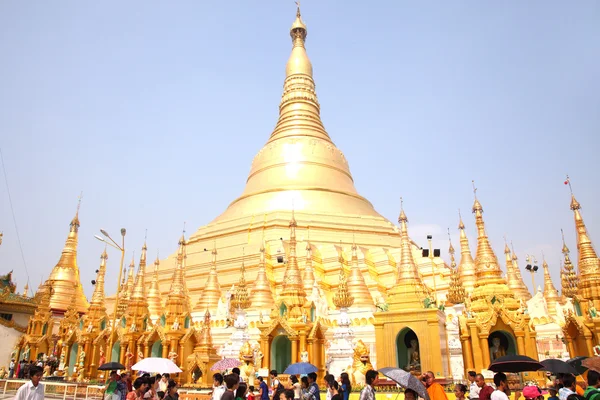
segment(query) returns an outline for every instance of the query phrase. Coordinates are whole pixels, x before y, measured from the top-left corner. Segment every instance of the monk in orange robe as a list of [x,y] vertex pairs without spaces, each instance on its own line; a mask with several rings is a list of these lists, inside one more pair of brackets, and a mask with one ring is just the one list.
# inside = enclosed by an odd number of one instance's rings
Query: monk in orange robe
[[428,395],[429,393],[430,400],[449,400],[442,386],[434,381],[435,379],[433,371],[427,371],[423,376],[423,380],[427,389]]

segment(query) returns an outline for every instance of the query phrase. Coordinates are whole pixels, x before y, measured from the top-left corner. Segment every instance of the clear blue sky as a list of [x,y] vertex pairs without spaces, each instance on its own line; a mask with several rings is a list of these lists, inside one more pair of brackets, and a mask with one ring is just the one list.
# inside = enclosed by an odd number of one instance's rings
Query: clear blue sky
[[[292,0],[218,2],[184,1],[117,1],[0,2],[0,139],[25,257],[34,288],[45,279],[58,259],[81,191],[85,192],[81,212],[79,259],[83,284],[88,295],[103,246],[92,237],[101,227],[116,235],[122,226],[128,228],[127,247],[138,255],[147,228],[150,257],[175,251],[184,220],[189,234],[215,217],[242,191],[252,158],[267,140],[275,123],[291,41],[288,32],[296,11]],[[413,238],[424,243],[425,234],[433,233],[436,247],[447,248],[447,226],[456,238],[457,210],[462,209],[475,251],[471,180],[477,183],[490,238],[503,266],[503,235],[514,241],[523,268],[525,253],[546,254],[557,285],[562,227],[576,259],[574,227],[564,175],[569,172],[592,238],[600,246],[599,162],[600,98],[600,4],[596,1],[441,1],[433,2],[375,1],[305,1],[301,6],[308,28],[307,49],[312,61],[325,127],[348,159],[358,189],[384,215],[395,222],[403,195]],[[26,280],[4,181],[0,185],[0,228],[5,238],[0,250],[0,273],[14,268],[20,291]],[[109,292],[114,291],[119,254],[109,253]]]

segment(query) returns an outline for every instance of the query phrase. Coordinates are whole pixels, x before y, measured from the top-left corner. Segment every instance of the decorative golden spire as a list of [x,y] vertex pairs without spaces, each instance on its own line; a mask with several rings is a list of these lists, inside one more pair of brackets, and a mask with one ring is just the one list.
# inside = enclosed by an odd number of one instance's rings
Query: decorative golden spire
[[259,310],[272,310],[275,306],[273,295],[269,281],[266,272],[265,248],[263,240],[260,250],[260,259],[258,267],[258,273],[251,292],[252,308]]
[[396,284],[388,291],[388,302],[390,310],[405,309],[407,303],[414,308],[423,308],[425,299],[429,297],[429,291],[425,284],[421,280],[412,252],[412,244],[408,234],[407,225],[408,220],[402,206],[400,215],[398,220],[401,226],[400,233],[401,242],[400,247],[400,260],[398,264]]
[[[580,278],[579,283],[580,294],[583,299],[588,300],[592,300],[600,305],[600,261],[595,251],[582,217],[580,213],[581,205],[576,199],[573,193],[571,193],[571,202],[570,207],[574,214],[577,235],[578,263],[579,274]],[[567,181],[570,186],[570,180],[567,175]]]
[[211,315],[209,311],[206,310],[204,319],[199,337],[197,347],[212,348],[212,338],[210,324],[210,319]]
[[470,248],[467,236],[465,232],[465,227],[459,210],[459,224],[461,257],[458,267],[461,283],[467,295],[471,294],[474,288],[476,279],[475,274],[475,264],[471,254]]
[[523,298],[524,301],[526,301],[521,292],[521,283],[518,278],[515,271],[512,258],[511,252],[505,237],[505,247],[504,251],[506,263],[506,279],[508,287],[515,295],[515,298],[519,299]]
[[89,305],[82,288],[80,280],[79,270],[77,262],[78,230],[80,226],[78,214],[80,206],[81,197],[80,197],[76,213],[70,224],[70,230],[60,258],[58,262],[51,272],[47,281],[53,290],[50,300],[50,306],[53,311],[66,311],[74,294],[76,310],[81,314],[87,312]]
[[148,305],[151,318],[155,320],[161,316],[163,312],[162,298],[158,282],[159,282],[159,266],[160,264],[158,254],[154,264],[155,267],[150,287],[148,291]]
[[476,196],[476,188],[474,188],[475,198],[473,209],[475,216],[476,223],[478,234],[478,242],[475,260],[476,276],[475,288],[482,287],[491,284],[507,284],[502,276],[502,272],[499,266],[497,258],[492,249],[485,230],[485,224],[483,218],[483,209],[479,201]]
[[134,275],[135,263],[133,257],[130,263],[129,268],[127,279],[123,285],[121,293],[121,297],[119,301],[119,306],[117,312],[118,316],[122,316],[126,312],[131,296],[133,292],[134,283],[135,279]]
[[89,311],[90,313],[94,310],[101,310],[106,311],[105,304],[105,290],[104,285],[106,269],[106,261],[108,258],[106,247],[101,255],[101,261],[99,269],[97,271],[97,278],[96,276],[94,291],[91,299]]
[[448,302],[452,304],[459,304],[464,303],[466,296],[465,290],[461,282],[459,273],[455,259],[455,250],[452,244],[450,235],[450,231],[448,228],[449,244],[449,251],[451,262],[451,278],[449,290],[448,295]]
[[511,261],[512,269],[516,277],[518,284],[518,288],[515,289],[515,296],[517,299],[521,299],[526,302],[530,300],[532,296],[524,282],[520,270],[518,263],[518,258],[514,249],[512,242],[511,241],[512,253]]
[[244,255],[243,253],[242,262],[240,270],[240,276],[237,287],[236,286],[234,297],[232,300],[232,306],[236,309],[240,309],[245,310],[251,306],[251,301],[249,297],[248,292],[247,285],[245,279],[245,265],[244,263],[245,253],[243,249]]
[[561,228],[562,240],[563,244],[562,251],[564,258],[564,263],[563,270],[561,274],[562,292],[563,296],[574,299],[578,292],[579,282],[579,278],[570,259],[569,250],[565,242],[564,238],[564,234]]
[[[185,280],[186,258],[187,260],[186,243],[183,233],[178,243],[179,247],[176,262],[176,266],[173,275],[170,289],[165,302],[166,320],[166,325],[171,328],[177,320],[181,325],[182,321],[178,321],[179,318],[184,318],[189,312],[189,301],[187,297],[187,292]],[[179,327],[173,329],[177,330],[184,327],[179,324]]]
[[312,249],[310,243],[311,242],[307,242],[306,251],[306,258],[304,271],[302,279],[304,290],[307,294],[311,292],[315,283],[315,278],[314,269],[312,265]]
[[301,318],[301,308],[306,302],[306,295],[301,280],[299,268],[297,263],[296,248],[297,243],[296,238],[296,231],[297,223],[295,219],[294,213],[292,210],[292,216],[289,225],[290,230],[289,251],[289,255],[283,279],[283,287],[280,296],[288,308],[290,318]]
[[137,275],[136,274],[135,281],[131,294],[129,305],[135,302],[143,303],[147,306],[145,271],[146,265],[146,257],[147,247],[145,242],[144,242]]
[[543,261],[544,279],[544,290],[543,294],[546,301],[549,313],[552,318],[557,318],[557,302],[561,302],[561,299],[557,289],[556,288],[553,283],[549,271],[549,267],[544,257]]
[[352,250],[352,262],[350,274],[347,283],[348,292],[354,299],[354,307],[372,307],[374,304],[373,298],[367,286],[362,272],[359,263],[357,252],[358,248],[353,239]]
[[199,300],[194,309],[200,311],[205,310],[216,310],[221,296],[221,291],[218,279],[216,266],[217,260],[217,251],[215,243],[212,253],[212,259],[211,268],[201,296],[200,296]]
[[349,293],[346,279],[346,275],[343,264],[340,264],[340,269],[339,282],[337,290],[333,297],[333,302],[335,306],[339,309],[344,308],[349,308],[353,305],[354,301],[354,297]]

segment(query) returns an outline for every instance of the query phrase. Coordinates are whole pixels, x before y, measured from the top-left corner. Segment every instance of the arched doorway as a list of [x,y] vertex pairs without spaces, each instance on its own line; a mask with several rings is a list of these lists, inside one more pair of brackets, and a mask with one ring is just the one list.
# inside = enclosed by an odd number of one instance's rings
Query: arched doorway
[[78,344],[74,343],[71,348],[70,351],[69,358],[68,371],[70,375],[74,372],[73,369],[77,362],[78,348]]
[[488,335],[488,345],[490,353],[490,361],[493,361],[497,358],[506,355],[517,355],[517,349],[514,337],[511,333],[503,330],[497,330]]
[[118,341],[113,344],[113,345],[110,358],[110,361],[119,362],[120,354],[120,341]]
[[408,371],[417,372],[421,372],[420,358],[419,341],[415,332],[407,327],[401,330],[396,337],[396,355],[398,367]]
[[160,340],[158,340],[152,345],[151,352],[151,357],[162,357],[163,346]]
[[290,365],[291,361],[291,342],[286,335],[279,335],[272,339],[271,350],[271,368],[276,370],[281,373]]

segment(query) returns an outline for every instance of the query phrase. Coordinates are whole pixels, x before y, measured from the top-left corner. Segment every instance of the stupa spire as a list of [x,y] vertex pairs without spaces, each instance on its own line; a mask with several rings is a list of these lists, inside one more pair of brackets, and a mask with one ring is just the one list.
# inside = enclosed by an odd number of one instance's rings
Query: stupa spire
[[564,234],[561,228],[562,240],[563,244],[562,251],[564,257],[564,261],[563,270],[561,274],[562,293],[564,297],[570,298],[574,298],[578,292],[579,282],[579,277],[570,259],[570,252],[565,242]]
[[350,275],[347,281],[347,288],[349,293],[354,299],[354,307],[372,307],[374,304],[373,298],[367,286],[359,264],[358,255],[357,253],[358,247],[353,239],[352,249],[351,270]]
[[151,284],[149,288],[147,297],[150,316],[153,321],[159,318],[163,314],[162,298],[159,286],[159,269],[160,263],[158,255],[154,263],[154,269]]
[[478,242],[475,260],[476,276],[475,288],[485,286],[491,284],[505,284],[506,282],[502,276],[502,272],[499,266],[497,258],[491,246],[485,230],[485,224],[483,218],[483,209],[481,204],[477,198],[476,192],[477,190],[474,185],[474,190],[475,198],[472,210],[475,216],[476,225],[478,234]]
[[474,288],[476,279],[475,274],[475,264],[471,252],[468,239],[465,230],[465,226],[463,222],[462,217],[459,210],[459,223],[458,228],[460,232],[460,246],[461,256],[458,269],[462,285],[467,295],[471,294]]
[[260,259],[258,267],[258,273],[251,292],[252,306],[254,309],[261,310],[272,310],[275,304],[272,293],[271,286],[266,273],[266,267],[265,246],[263,240],[260,250]]
[[[579,275],[580,276],[579,285],[580,294],[583,299],[592,300],[596,306],[600,306],[600,261],[595,251],[591,240],[589,236],[583,219],[580,212],[581,207],[571,190],[571,200],[570,207],[574,214],[575,224],[577,235],[578,263]],[[570,188],[570,180],[567,175],[567,182]]]
[[70,223],[69,233],[67,238],[59,260],[51,272],[47,281],[53,290],[51,295],[49,304],[52,311],[65,312],[70,304],[73,297],[75,304],[75,308],[78,313],[82,314],[86,312],[89,306],[81,285],[79,270],[77,262],[78,231],[80,224],[78,213],[80,208],[81,200],[80,196],[75,216],[73,218]]
[[312,263],[312,250],[310,242],[307,242],[306,249],[306,258],[304,271],[302,279],[304,290],[307,294],[311,292],[316,280]]
[[527,287],[524,282],[518,263],[518,257],[514,249],[514,246],[511,240],[512,261],[513,269],[520,283],[520,289],[519,293],[521,298],[526,302],[532,298],[532,295]]
[[129,266],[127,277],[122,286],[119,303],[118,309],[117,311],[119,316],[123,315],[127,309],[133,290],[135,279],[134,271],[135,267],[135,263],[133,258],[133,256]]
[[132,302],[144,302],[147,308],[146,287],[145,271],[146,265],[146,257],[147,249],[146,242],[144,242],[140,259],[138,270],[130,299],[130,306]]
[[347,284],[346,275],[343,264],[340,264],[340,270],[338,287],[336,292],[333,297],[333,303],[338,309],[351,307],[353,304],[355,299],[349,292]]
[[217,253],[216,244],[215,242],[212,252],[212,259],[210,271],[202,293],[194,309],[199,311],[216,310],[221,296],[221,289],[218,280],[217,270],[216,266],[217,262]]
[[294,211],[292,209],[292,216],[289,225],[290,230],[289,251],[289,255],[283,279],[283,287],[280,296],[288,308],[289,313],[288,315],[292,318],[300,318],[302,314],[301,308],[306,302],[306,295],[301,280],[300,273],[297,261],[296,250],[297,243],[296,238],[296,231],[297,223],[295,219]]
[[106,247],[101,255],[101,261],[99,269],[97,271],[97,276],[95,281],[95,285],[90,304],[89,312],[96,310],[106,312],[105,303],[105,290],[104,286],[106,269],[106,261],[108,258]]
[[421,280],[412,252],[412,244],[408,233],[407,226],[408,220],[403,208],[401,206],[401,212],[398,220],[400,224],[400,260],[398,264],[396,284],[388,291],[388,303],[391,310],[406,308],[408,302],[413,308],[423,308],[425,299],[429,296],[429,291],[425,284]]
[[515,267],[514,258],[509,247],[505,237],[505,246],[504,251],[506,263],[506,278],[507,284],[510,290],[515,294],[515,298],[520,299],[524,301],[528,301],[531,297],[531,296],[524,283],[517,273]]
[[544,258],[542,263],[544,274],[544,290],[543,294],[547,304],[548,311],[551,317],[557,318],[557,303],[561,301],[558,291],[554,285],[551,278],[548,264]]
[[[189,304],[189,300],[187,296],[187,292],[185,280],[185,271],[187,255],[186,252],[186,241],[183,233],[178,243],[179,247],[176,262],[176,266],[174,271],[170,289],[165,302],[165,307],[167,319],[166,322],[169,327],[176,330],[183,328],[181,319],[185,317],[189,312],[188,306]],[[179,325],[174,327],[176,320]],[[203,295],[201,299],[205,296]]]
[[464,303],[466,296],[465,290],[461,282],[459,273],[455,259],[455,250],[453,246],[451,240],[450,231],[448,228],[449,246],[449,251],[451,262],[451,278],[449,290],[448,295],[448,302],[452,304],[459,304]]
[[245,256],[245,252],[243,249],[243,253],[242,261],[240,269],[240,276],[237,287],[235,289],[235,293],[234,297],[232,301],[232,306],[236,309],[240,309],[245,310],[251,306],[251,300],[249,297],[248,290],[245,278],[245,267],[244,260]]

